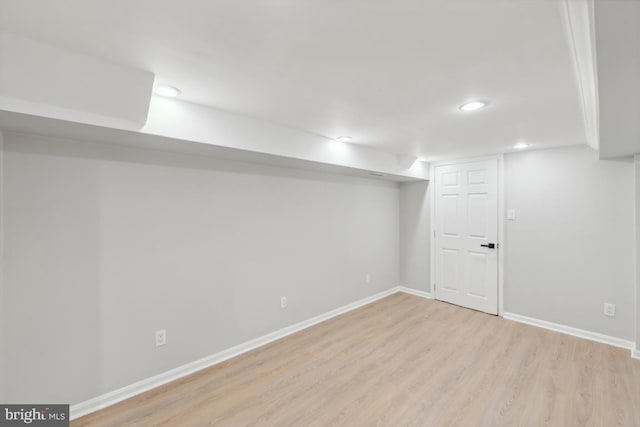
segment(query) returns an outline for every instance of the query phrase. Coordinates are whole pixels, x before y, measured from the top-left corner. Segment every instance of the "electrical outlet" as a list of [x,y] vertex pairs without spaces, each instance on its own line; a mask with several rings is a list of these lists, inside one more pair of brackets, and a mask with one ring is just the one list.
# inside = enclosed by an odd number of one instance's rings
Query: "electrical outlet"
[[610,317],[615,317],[615,308],[616,310],[615,304],[609,303],[604,303],[604,315]]
[[167,335],[166,330],[162,329],[163,330],[157,330],[155,333],[155,342],[157,347],[160,346],[165,345],[167,342]]
[[282,296],[281,299],[281,308],[287,308],[287,298],[286,296]]
[[368,272],[365,276],[365,283],[367,284],[371,283],[371,274],[369,273]]

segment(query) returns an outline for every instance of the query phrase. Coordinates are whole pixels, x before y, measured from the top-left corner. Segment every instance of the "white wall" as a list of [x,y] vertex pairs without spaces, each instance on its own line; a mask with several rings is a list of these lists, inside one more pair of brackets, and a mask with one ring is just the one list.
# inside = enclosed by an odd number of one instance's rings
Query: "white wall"
[[[399,188],[393,183],[193,157],[105,145],[67,142],[6,134],[2,174],[4,185],[5,254],[3,324],[10,324],[4,340],[6,364],[6,402],[79,402],[398,285],[399,245]],[[154,345],[154,330],[167,328],[168,344],[157,349]],[[280,295],[288,295],[289,309],[280,309]],[[365,284],[365,273],[371,273],[372,284]]]
[[[505,221],[505,311],[634,341],[634,302],[634,174],[632,162],[600,161],[596,152],[584,146],[510,154],[505,157],[505,209],[516,209],[517,221]],[[611,318],[603,316],[603,302],[616,303],[617,317]]]
[[430,277],[430,209],[429,182],[421,182],[400,183],[400,285],[426,292],[431,292]]
[[600,143],[600,156],[604,158],[618,158],[640,152],[640,80],[638,76],[640,72],[640,1],[606,1],[593,1],[594,20],[593,20],[596,45],[597,89],[598,120]]
[[[0,346],[7,369],[3,381],[6,401],[79,402],[400,284],[429,292],[429,192],[428,183],[392,183],[113,146],[71,142],[28,136],[5,135],[0,168],[5,248],[0,326],[9,325]],[[634,221],[634,200],[640,204],[640,173],[634,178],[633,163],[602,161],[586,146],[511,154],[505,157],[505,208],[517,209],[517,221],[506,221],[505,252],[505,311],[634,340]],[[169,345],[155,349],[153,331],[167,328]],[[617,318],[602,316],[603,301],[617,304]],[[279,296],[289,297],[289,309],[279,309]],[[371,273],[372,284],[365,284],[365,273]]]

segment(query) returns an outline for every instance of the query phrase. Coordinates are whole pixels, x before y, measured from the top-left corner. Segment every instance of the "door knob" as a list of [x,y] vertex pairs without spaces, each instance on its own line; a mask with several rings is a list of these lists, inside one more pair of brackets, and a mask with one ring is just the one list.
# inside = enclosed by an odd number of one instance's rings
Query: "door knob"
[[487,244],[483,244],[479,245],[482,247],[486,247],[490,249],[493,249],[497,246],[493,243],[489,243]]

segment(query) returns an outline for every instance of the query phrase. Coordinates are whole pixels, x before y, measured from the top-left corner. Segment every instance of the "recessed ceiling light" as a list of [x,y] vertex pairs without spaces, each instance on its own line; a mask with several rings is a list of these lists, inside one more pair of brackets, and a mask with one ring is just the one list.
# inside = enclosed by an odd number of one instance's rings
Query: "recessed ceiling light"
[[155,94],[165,97],[171,97],[169,98],[177,97],[181,92],[178,88],[168,85],[158,85],[155,90]]
[[461,111],[465,112],[469,112],[477,110],[485,107],[489,104],[488,103],[487,101],[473,101],[462,104],[458,109]]
[[348,142],[352,140],[353,138],[350,136],[346,136],[346,135],[344,136],[340,136],[334,139],[337,141],[340,142]]
[[513,148],[518,150],[522,150],[528,147],[529,145],[528,143],[524,142],[517,142],[513,147]]

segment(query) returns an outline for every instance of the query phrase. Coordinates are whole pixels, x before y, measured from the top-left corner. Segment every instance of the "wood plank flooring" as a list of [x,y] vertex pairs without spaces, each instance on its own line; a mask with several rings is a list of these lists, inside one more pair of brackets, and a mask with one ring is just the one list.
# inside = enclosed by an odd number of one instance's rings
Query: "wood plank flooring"
[[238,357],[74,421],[73,426],[420,426],[640,426],[640,361],[631,359],[629,351],[517,323],[444,303],[398,293]]

